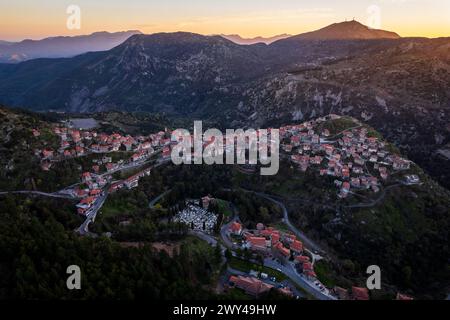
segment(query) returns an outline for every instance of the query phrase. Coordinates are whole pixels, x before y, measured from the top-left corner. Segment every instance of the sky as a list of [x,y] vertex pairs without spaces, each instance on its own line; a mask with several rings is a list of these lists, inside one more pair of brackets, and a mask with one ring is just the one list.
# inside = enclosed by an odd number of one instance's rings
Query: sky
[[[244,37],[267,36],[287,33],[293,35],[321,28],[332,23],[355,19],[363,24],[396,32],[402,36],[416,36],[435,37],[450,36],[450,0],[268,0],[166,0],[160,1],[146,0],[0,0],[0,40],[17,41],[24,39],[40,39],[48,36],[89,34],[98,31],[110,31],[139,30],[146,33],[186,31],[204,34],[239,34]],[[67,12],[69,5],[76,5],[80,10],[79,16],[75,11]]]

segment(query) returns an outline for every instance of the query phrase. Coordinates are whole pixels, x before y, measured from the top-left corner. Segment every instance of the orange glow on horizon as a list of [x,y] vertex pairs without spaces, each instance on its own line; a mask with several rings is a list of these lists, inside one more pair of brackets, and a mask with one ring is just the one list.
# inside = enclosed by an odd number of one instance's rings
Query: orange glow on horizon
[[[267,0],[256,2],[262,4],[250,6],[247,2],[257,3],[249,0],[244,4],[236,0],[229,0],[230,5],[224,9],[217,8],[226,4],[211,1],[207,4],[200,0],[193,0],[194,8],[179,4],[177,0],[165,0],[172,5],[152,4],[138,0],[129,0],[127,4],[119,3],[115,0],[111,0],[112,5],[101,5],[94,0],[79,0],[82,16],[81,30],[70,30],[66,28],[67,13],[65,1],[44,4],[40,6],[28,0],[16,0],[16,3],[4,8],[0,4],[0,39],[14,41],[25,39],[40,39],[51,36],[66,36],[83,35],[101,31],[113,32],[131,30],[139,30],[145,33],[187,31],[206,35],[219,34],[237,34],[247,38],[259,36],[267,37],[282,34],[298,34],[318,29],[335,22],[340,22],[355,17],[357,21],[367,25],[367,6],[373,2],[379,4],[381,9],[381,28],[398,33],[401,37],[450,37],[450,1],[446,0],[357,0],[342,1],[348,4],[339,6],[327,0],[316,0],[324,5],[310,8],[302,1],[295,2],[283,0]],[[275,8],[268,8],[270,3]],[[241,6],[246,7],[239,11]]]

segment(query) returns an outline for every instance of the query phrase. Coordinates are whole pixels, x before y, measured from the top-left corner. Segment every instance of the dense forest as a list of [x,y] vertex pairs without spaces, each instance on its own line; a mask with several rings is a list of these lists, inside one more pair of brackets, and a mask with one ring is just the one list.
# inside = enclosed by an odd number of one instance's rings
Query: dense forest
[[[81,223],[81,219],[74,214],[71,203],[56,203],[50,200],[17,198],[12,196],[0,197],[0,269],[0,299],[179,299],[183,298],[202,299],[212,297],[208,287],[214,277],[219,262],[213,249],[198,239],[189,239],[182,242],[179,251],[171,258],[163,251],[158,252],[147,246],[136,248],[123,248],[116,242],[105,237],[93,238],[80,238],[72,231]],[[82,290],[69,291],[66,286],[66,268],[71,265],[78,265],[82,272]]]

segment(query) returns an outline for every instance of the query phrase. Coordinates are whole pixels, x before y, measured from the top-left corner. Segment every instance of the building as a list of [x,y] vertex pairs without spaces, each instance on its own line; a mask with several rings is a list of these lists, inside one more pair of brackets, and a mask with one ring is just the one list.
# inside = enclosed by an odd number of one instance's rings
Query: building
[[233,222],[230,227],[230,232],[235,235],[240,236],[242,233],[243,229],[241,224],[237,222]]
[[412,297],[399,293],[397,293],[396,300],[415,300]]
[[291,244],[290,247],[291,251],[296,252],[294,253],[300,254],[303,250],[303,244],[302,242],[298,240],[294,240]]
[[246,239],[248,244],[252,250],[261,250],[263,251],[267,250],[267,246],[268,247],[266,238],[262,237],[257,237],[251,236]]
[[258,279],[253,277],[235,276],[231,276],[229,280],[230,286],[238,288],[244,290],[248,294],[257,297],[264,293],[270,291],[274,286],[267,284],[262,281]]
[[352,296],[354,300],[369,300],[369,292],[367,288],[357,287],[352,286]]
[[275,248],[280,254],[286,258],[289,258],[290,256],[290,250],[285,247],[284,246],[281,242],[278,242],[275,247]]

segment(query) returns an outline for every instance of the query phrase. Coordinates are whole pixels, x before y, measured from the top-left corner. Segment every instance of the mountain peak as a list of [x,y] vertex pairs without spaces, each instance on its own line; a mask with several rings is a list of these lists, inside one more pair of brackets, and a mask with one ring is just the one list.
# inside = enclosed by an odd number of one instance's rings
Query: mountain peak
[[376,29],[372,29],[365,25],[355,20],[351,20],[332,24],[318,30],[301,34],[294,37],[299,39],[324,40],[367,39],[396,39],[401,37],[398,34],[394,32]]

